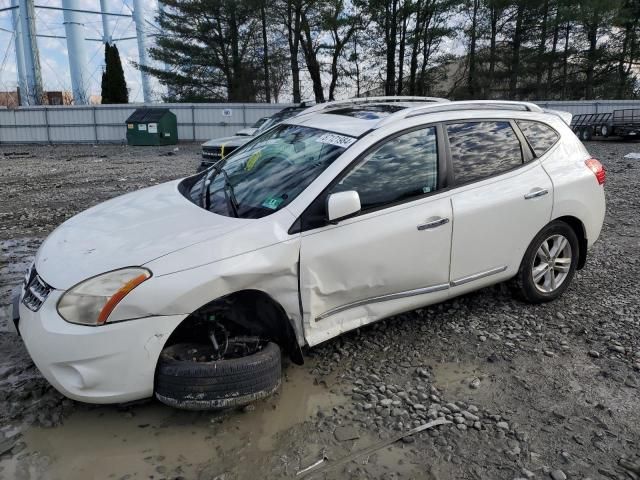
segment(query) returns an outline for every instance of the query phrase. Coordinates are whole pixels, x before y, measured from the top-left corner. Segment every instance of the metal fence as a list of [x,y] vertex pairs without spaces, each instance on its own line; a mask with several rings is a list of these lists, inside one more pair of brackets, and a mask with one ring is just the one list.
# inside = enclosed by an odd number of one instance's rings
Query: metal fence
[[535,103],[544,108],[567,111],[573,114],[610,113],[618,109],[640,108],[640,100],[597,100],[593,101],[540,101]]
[[[0,109],[0,143],[126,143],[126,130],[125,121],[134,110],[142,105],[130,104],[125,105],[67,106],[53,106],[27,107],[15,109]],[[261,117],[270,116],[289,104],[162,104],[177,115],[179,141],[203,141],[213,138],[233,135],[240,129],[251,125]],[[589,113],[604,113],[623,108],[640,108],[640,101],[628,100],[600,100],[596,101],[544,101],[536,103],[545,108],[568,111],[574,114]]]
[[[0,143],[126,143],[126,120],[135,109],[144,105],[129,104],[125,105],[67,106],[22,107],[17,109],[0,109]],[[254,123],[261,117],[270,116],[288,105],[280,104],[164,104],[157,106],[167,107],[176,115],[178,126],[178,138],[182,141],[201,141],[213,138],[234,135],[237,131]]]

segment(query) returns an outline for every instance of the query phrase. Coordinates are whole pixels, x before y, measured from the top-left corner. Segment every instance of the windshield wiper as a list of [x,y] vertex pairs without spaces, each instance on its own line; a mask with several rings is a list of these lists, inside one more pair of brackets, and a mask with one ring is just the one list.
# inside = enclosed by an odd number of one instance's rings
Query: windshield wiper
[[236,198],[233,185],[231,183],[228,174],[225,169],[217,164],[213,164],[212,167],[216,173],[215,177],[207,176],[205,180],[205,188],[203,191],[206,195],[204,203],[204,208],[208,210],[210,203],[210,186],[214,178],[221,173],[223,176],[224,181],[223,192],[227,203],[230,207],[230,210],[234,217],[239,217],[239,205]]

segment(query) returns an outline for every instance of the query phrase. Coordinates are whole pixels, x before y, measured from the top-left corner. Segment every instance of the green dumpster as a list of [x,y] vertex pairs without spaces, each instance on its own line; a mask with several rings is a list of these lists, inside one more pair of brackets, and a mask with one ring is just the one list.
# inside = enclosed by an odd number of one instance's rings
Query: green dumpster
[[129,145],[137,146],[160,145],[172,145],[178,142],[177,122],[176,117],[168,108],[149,108],[145,107],[136,109],[129,117],[126,121],[127,133],[127,141]]

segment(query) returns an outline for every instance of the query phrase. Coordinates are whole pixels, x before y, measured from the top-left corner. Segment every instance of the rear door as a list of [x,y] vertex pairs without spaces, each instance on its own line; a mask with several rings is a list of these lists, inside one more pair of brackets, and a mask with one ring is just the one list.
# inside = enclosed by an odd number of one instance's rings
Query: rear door
[[508,120],[475,120],[448,123],[446,127],[455,186],[452,202],[454,221],[452,237],[452,249],[450,278],[453,294],[496,282],[515,275],[528,245],[540,229],[550,221],[553,201],[553,189],[551,181],[539,162],[533,155],[516,124]]

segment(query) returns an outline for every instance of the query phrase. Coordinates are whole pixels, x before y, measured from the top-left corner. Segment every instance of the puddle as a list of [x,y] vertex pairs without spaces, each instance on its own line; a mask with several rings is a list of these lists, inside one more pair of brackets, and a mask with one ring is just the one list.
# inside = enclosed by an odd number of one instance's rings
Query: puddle
[[314,417],[319,410],[327,411],[344,401],[344,397],[332,394],[323,386],[315,385],[306,368],[289,366],[280,393],[264,401],[255,403],[255,410],[247,412],[227,411],[219,413],[178,411],[154,402],[121,411],[112,406],[83,408],[66,419],[62,426],[50,429],[32,428],[22,434],[27,449],[13,457],[0,462],[0,479],[60,479],[64,480],[102,478],[198,478],[202,474],[209,479],[225,473],[224,479],[241,478],[257,474],[272,461],[280,440],[289,440],[288,431],[294,426]]
[[[478,365],[472,363],[456,362],[445,362],[432,365],[432,370],[434,374],[435,386],[446,394],[452,398],[462,400],[464,396],[469,396],[476,392],[485,388],[491,381],[487,373],[482,371]],[[481,380],[478,389],[473,389],[469,386],[474,379]]]

